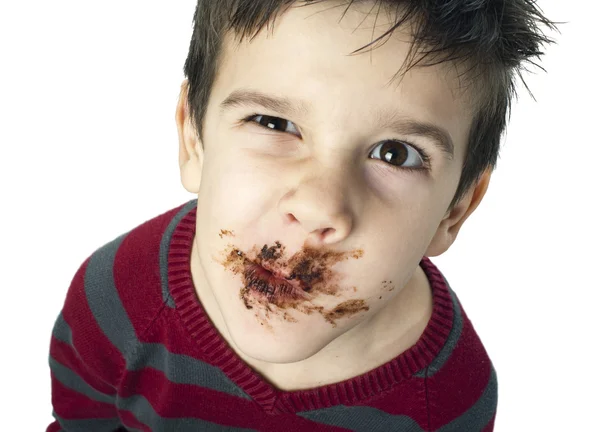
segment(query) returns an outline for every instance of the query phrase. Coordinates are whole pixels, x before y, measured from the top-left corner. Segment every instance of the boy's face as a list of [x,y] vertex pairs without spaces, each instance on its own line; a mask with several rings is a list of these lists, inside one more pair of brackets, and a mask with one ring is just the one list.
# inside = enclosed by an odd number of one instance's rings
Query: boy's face
[[[287,363],[307,359],[350,330],[368,325],[385,311],[392,318],[405,289],[415,283],[421,257],[441,255],[452,244],[461,225],[478,204],[486,188],[473,189],[453,211],[445,214],[459,181],[472,114],[466,102],[454,94],[456,71],[446,65],[412,69],[399,84],[388,84],[401,65],[409,47],[407,33],[397,33],[374,51],[347,56],[389,29],[389,17],[380,12],[373,34],[375,12],[367,16],[371,5],[350,8],[340,22],[344,8],[326,3],[291,9],[278,19],[272,36],[264,30],[252,41],[237,46],[228,37],[205,116],[203,143],[196,138],[184,105],[185,85],[178,108],[182,182],[188,191],[198,194],[197,223],[193,260],[194,283],[206,308],[218,310],[234,342],[245,354],[262,361]],[[220,106],[232,93],[244,90],[304,102],[304,109],[229,103],[223,111]],[[253,266],[261,262],[296,276],[290,286]],[[453,159],[440,149],[443,136],[454,144]],[[266,279],[267,294],[248,287]],[[428,124],[440,130],[435,134],[425,127],[409,126],[409,122]],[[427,165],[416,149],[421,148],[431,159]],[[394,120],[406,122],[396,130],[390,125]],[[409,171],[430,165],[428,170]],[[256,114],[249,123],[242,120]]]

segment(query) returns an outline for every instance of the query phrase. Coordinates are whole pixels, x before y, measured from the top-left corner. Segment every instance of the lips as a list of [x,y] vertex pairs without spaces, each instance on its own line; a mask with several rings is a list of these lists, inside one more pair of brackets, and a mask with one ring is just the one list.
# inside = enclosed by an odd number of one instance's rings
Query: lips
[[267,272],[271,281],[276,281],[280,283],[285,283],[290,285],[296,289],[304,292],[305,290],[304,284],[299,280],[294,277],[289,272],[274,268],[264,262],[256,265],[264,271]]
[[250,261],[246,263],[247,288],[266,298],[270,303],[281,304],[291,301],[300,300],[306,300],[310,299],[310,295],[306,291],[302,282],[279,271],[275,270],[274,272],[270,270],[263,264],[258,264]]
[[272,267],[267,263],[263,262],[259,264],[262,268],[271,273],[275,278],[280,279],[284,279],[288,281],[293,280],[293,277],[291,277],[289,272],[282,269],[276,269]]

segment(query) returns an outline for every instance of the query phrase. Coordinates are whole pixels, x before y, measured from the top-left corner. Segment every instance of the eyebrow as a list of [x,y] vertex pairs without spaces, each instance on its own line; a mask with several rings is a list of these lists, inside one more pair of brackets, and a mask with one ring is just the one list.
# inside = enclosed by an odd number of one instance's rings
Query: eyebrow
[[[393,111],[378,109],[375,114],[375,122],[376,128],[387,128],[399,134],[420,135],[431,139],[439,151],[441,151],[446,159],[453,160],[454,156],[454,144],[449,134],[445,129],[431,123],[419,121],[402,116]],[[221,115],[226,111],[235,107],[258,106],[280,113],[287,117],[303,118],[307,116],[310,111],[310,104],[305,101],[270,95],[259,91],[247,89],[237,89],[230,93],[228,97],[219,104]]]

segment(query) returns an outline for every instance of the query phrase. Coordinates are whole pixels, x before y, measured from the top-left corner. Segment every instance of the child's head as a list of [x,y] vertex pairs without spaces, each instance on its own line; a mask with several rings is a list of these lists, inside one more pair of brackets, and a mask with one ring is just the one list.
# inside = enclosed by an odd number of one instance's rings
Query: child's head
[[[199,0],[177,115],[182,182],[188,191],[198,194],[196,241],[200,290],[212,293],[235,342],[249,355],[271,361],[292,362],[308,357],[358,324],[368,322],[386,307],[388,317],[394,317],[401,310],[400,294],[418,285],[416,273],[421,257],[442,255],[452,244],[462,224],[483,198],[497,158],[516,79],[524,62],[540,55],[541,44],[549,41],[536,26],[540,23],[553,27],[530,0],[369,1]],[[223,270],[223,253],[234,249],[248,254],[275,246],[279,241],[284,251],[278,264],[290,272],[291,258],[309,244],[321,251],[356,254],[334,266],[341,285],[336,295],[316,295],[311,304],[320,311],[333,311],[344,302],[359,300],[361,307],[332,324],[325,314],[301,312],[299,307],[280,311],[276,304],[247,303],[240,276]],[[255,319],[254,314],[270,314],[267,322]],[[367,53],[356,52],[367,45],[374,48]]]

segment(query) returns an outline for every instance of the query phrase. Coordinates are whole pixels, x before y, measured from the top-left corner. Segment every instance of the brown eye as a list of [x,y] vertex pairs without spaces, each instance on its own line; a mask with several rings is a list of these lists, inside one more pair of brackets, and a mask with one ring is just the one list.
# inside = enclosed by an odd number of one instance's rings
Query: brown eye
[[[376,146],[375,149],[379,149],[379,151],[374,151],[375,156],[370,158],[376,159],[380,159],[386,162],[394,168],[402,170],[419,170],[426,169],[427,156],[425,155],[417,148],[401,141],[395,140],[386,140]],[[410,166],[403,166],[408,163]]]
[[[260,126],[274,130],[283,132],[287,132],[294,133],[294,131],[289,131],[286,127],[288,123],[292,125],[294,124],[288,120],[281,118],[272,116],[262,115],[257,114],[252,116],[248,118],[248,121],[256,123]],[[253,120],[258,119],[259,120]]]

